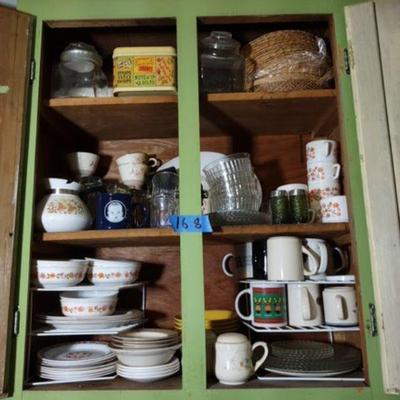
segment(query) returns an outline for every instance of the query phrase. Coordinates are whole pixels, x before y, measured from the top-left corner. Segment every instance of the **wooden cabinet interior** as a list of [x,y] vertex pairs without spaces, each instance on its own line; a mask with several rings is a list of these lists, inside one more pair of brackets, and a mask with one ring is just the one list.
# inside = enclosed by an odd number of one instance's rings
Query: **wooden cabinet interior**
[[[118,156],[132,151],[144,151],[166,161],[178,155],[177,95],[171,95],[76,99],[50,99],[51,69],[67,44],[74,41],[84,41],[95,46],[104,59],[104,69],[111,86],[112,79],[112,50],[118,46],[176,45],[176,28],[174,19],[148,19],[144,20],[94,21],[48,21],[44,23],[41,75],[39,138],[37,148],[37,200],[44,194],[39,185],[41,179],[50,176],[69,177],[64,155],[71,151],[93,151],[103,156],[98,173],[113,181],[118,178],[115,161]],[[314,137],[324,136],[340,140],[338,104],[338,93],[333,81],[327,89],[282,93],[228,93],[200,95],[201,150],[226,153],[249,152],[257,175],[262,183],[264,199],[268,198],[270,191],[282,183],[306,182],[305,144]],[[147,299],[148,317],[158,327],[173,327],[173,317],[180,312],[179,236],[170,231],[142,229],[125,231],[89,231],[61,234],[37,234],[32,247],[32,257],[74,258],[88,255],[103,258],[126,258],[145,262],[141,278],[150,281]],[[351,255],[351,271],[357,275],[357,262],[352,244],[352,228],[347,224],[274,227],[268,226],[224,227],[218,232],[204,237],[205,308],[232,308],[238,285],[223,274],[220,265],[223,255],[234,250],[233,242],[242,242],[278,234],[323,237],[348,248]],[[245,43],[264,33],[279,29],[303,29],[324,37],[335,62],[332,20],[328,16],[218,17],[197,19],[199,40],[215,29],[232,31],[235,38]],[[149,387],[119,379],[109,382],[51,386],[48,390],[103,389],[140,389]],[[335,341],[352,344],[362,349],[364,356],[363,375],[367,384],[368,378],[363,331],[331,334]],[[62,338],[29,338],[31,350],[27,378],[35,369],[35,351],[48,344],[60,342]],[[331,383],[262,383],[252,380],[248,387],[293,386],[317,387]],[[152,389],[175,389],[181,386],[180,377],[151,384]],[[351,197],[347,180],[345,149],[342,148],[343,184],[345,193]],[[325,333],[299,334],[298,338],[329,340],[329,335]],[[52,305],[56,311],[58,303],[55,297]],[[277,335],[270,335],[265,340],[275,339]],[[214,387],[211,378],[207,385]],[[35,306],[39,309],[43,301]]]
[[[207,94],[200,103],[201,125],[201,150],[226,153],[246,152],[250,153],[255,172],[260,180],[263,190],[263,198],[266,204],[270,191],[283,184],[298,182],[307,184],[307,171],[305,153],[305,144],[311,140],[321,137],[337,140],[341,145],[341,181],[343,193],[351,200],[349,186],[346,174],[346,152],[342,141],[339,126],[338,93],[331,81],[330,88],[311,91],[280,93]],[[198,19],[198,37],[203,38],[213,30],[225,30],[233,33],[234,38],[244,44],[262,34],[279,29],[303,29],[324,38],[334,63],[334,69],[337,69],[334,51],[333,28],[331,19],[325,16],[299,17],[218,17]],[[234,310],[234,300],[237,293],[243,286],[224,274],[221,265],[224,254],[235,253],[235,246],[221,243],[217,247],[205,241],[204,254],[205,309],[225,309]],[[346,385],[363,385],[368,383],[364,331],[353,332],[286,333],[252,333],[252,341],[259,340],[272,341],[292,338],[325,341],[350,344],[362,350],[364,362],[362,372],[365,382],[346,383]],[[317,225],[308,235],[300,229],[296,232],[270,231],[265,237],[282,234],[304,237],[321,237],[344,248],[349,255],[350,273],[355,274],[358,280],[358,270],[355,249],[352,243],[351,224],[349,232],[323,232],[323,223],[319,233]],[[262,382],[253,379],[246,384],[247,387],[293,387],[314,386],[308,383],[298,381]],[[217,385],[214,377],[208,377],[208,387],[222,389],[225,385]],[[343,382],[325,382],[324,386],[342,386]],[[358,304],[362,303],[357,284]],[[243,237],[242,242],[248,241],[251,237]],[[363,320],[359,306],[359,321]],[[229,102],[229,96],[236,101]],[[253,237],[260,239],[262,235]],[[208,121],[204,116],[211,117]]]
[[[119,46],[155,46],[164,45],[176,47],[175,21],[171,19],[120,21],[117,25],[113,21],[45,22],[43,33],[43,52],[40,89],[41,97],[36,160],[36,203],[45,193],[40,184],[43,178],[50,177],[71,178],[65,156],[70,151],[89,151],[101,155],[101,162],[96,173],[107,181],[116,182],[119,178],[115,160],[120,156],[132,152],[144,152],[156,156],[164,162],[178,155],[176,95],[164,96],[143,96],[143,102],[128,101],[136,98],[104,98],[50,99],[51,69],[57,61],[62,50],[71,42],[83,41],[95,46],[104,59],[104,69],[112,88],[112,50]],[[66,246],[37,240],[37,234],[32,247],[32,259],[40,258],[53,259],[81,258],[86,256],[108,259],[127,259],[141,261],[143,264],[139,279],[147,282],[146,305],[147,326],[172,328],[174,316],[181,313],[179,235],[174,235],[173,239],[160,248],[159,243],[166,230],[156,229],[158,235],[150,236],[148,241],[134,244],[124,241],[110,245],[110,239],[94,244],[94,236],[90,236],[90,240],[79,247],[72,245]],[[111,340],[106,336],[92,336],[50,337],[34,336],[30,331],[26,364],[26,381],[36,374],[36,354],[39,349],[52,344],[75,340]],[[121,379],[93,384],[69,384],[67,390],[96,388],[113,389],[142,389],[158,387],[162,389],[178,389],[181,385],[181,378],[176,376],[159,383],[139,384]],[[34,292],[31,297],[31,314],[60,311],[58,292]],[[125,289],[119,295],[118,308],[140,308],[141,292],[137,289]],[[64,385],[48,386],[48,390],[64,390]],[[168,130],[167,136],[162,130],[160,126],[166,126]],[[39,327],[33,323],[31,331]],[[101,102],[109,105],[102,109]],[[106,231],[111,234],[120,231]],[[58,103],[65,105],[59,109]],[[72,109],[72,114],[67,113]]]

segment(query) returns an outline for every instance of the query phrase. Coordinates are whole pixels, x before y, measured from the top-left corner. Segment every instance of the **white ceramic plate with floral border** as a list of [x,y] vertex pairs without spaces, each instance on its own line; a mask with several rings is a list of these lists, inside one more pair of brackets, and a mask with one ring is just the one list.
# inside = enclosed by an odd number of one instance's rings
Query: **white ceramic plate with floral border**
[[111,360],[115,357],[113,353],[106,344],[99,342],[78,342],[51,346],[43,349],[38,352],[38,357],[42,365],[53,366],[66,367],[87,366],[101,364],[105,363]]

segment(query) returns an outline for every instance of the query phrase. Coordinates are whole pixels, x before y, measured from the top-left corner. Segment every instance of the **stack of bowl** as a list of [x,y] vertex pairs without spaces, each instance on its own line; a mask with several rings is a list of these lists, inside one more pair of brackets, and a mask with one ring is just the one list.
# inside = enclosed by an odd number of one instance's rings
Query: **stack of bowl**
[[[229,310],[205,310],[205,329],[214,331],[217,335],[228,332],[236,332],[239,328],[239,322],[234,312]],[[182,330],[182,320],[180,315],[176,315],[174,321],[175,329]]]
[[222,157],[207,165],[203,169],[206,181],[209,187],[210,207],[212,212],[225,212],[240,211],[257,212],[261,206],[262,198],[262,192],[260,183],[257,177],[254,173],[249,154],[247,153],[237,153]]
[[175,353],[181,346],[181,340],[178,331],[163,329],[140,329],[121,333],[112,337],[111,349],[116,355],[118,359],[117,370],[118,375],[132,381],[143,382],[148,382],[160,380],[172,375],[179,371],[180,365],[178,358],[174,357]]
[[32,278],[36,286],[47,288],[64,287],[76,286],[84,280],[88,266],[88,263],[80,260],[34,260],[32,266]]

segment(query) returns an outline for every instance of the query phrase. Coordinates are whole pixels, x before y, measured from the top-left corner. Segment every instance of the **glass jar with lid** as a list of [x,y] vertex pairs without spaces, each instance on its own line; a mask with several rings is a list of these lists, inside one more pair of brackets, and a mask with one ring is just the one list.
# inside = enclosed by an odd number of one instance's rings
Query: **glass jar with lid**
[[94,47],[82,42],[70,43],[61,54],[59,63],[56,65],[53,72],[52,97],[102,97],[109,96],[109,91],[106,77],[102,70],[102,59]]
[[232,33],[223,31],[212,31],[209,36],[202,40],[202,50],[200,64],[201,76],[201,90],[204,92],[230,92],[243,91],[244,85],[244,58],[239,54],[240,43],[232,38]]

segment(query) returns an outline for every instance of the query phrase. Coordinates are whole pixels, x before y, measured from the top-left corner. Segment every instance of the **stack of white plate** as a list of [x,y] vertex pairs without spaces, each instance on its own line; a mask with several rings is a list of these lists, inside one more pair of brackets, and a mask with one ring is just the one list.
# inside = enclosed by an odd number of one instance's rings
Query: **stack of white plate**
[[52,346],[45,348],[38,352],[38,373],[41,378],[53,381],[87,381],[115,374],[116,370],[116,361],[114,355],[106,344],[99,342],[78,342],[74,343]]
[[140,382],[147,382],[159,380],[172,375],[179,371],[180,365],[179,360],[174,355],[181,346],[181,340],[178,331],[163,329],[137,329],[137,330],[122,332],[112,338],[112,343],[111,350],[116,354],[118,361],[117,374],[127,379]]
[[174,357],[170,362],[166,364],[153,366],[143,367],[134,367],[126,366],[122,364],[118,363],[117,366],[117,374],[120,376],[129,380],[146,383],[160,380],[170,376],[178,372],[180,368],[180,363],[178,358]]
[[92,330],[107,329],[125,326],[143,322],[143,312],[139,310],[129,310],[131,311],[121,310],[112,315],[102,316],[96,316],[88,318],[66,316],[62,316],[58,314],[47,314],[49,315],[39,314],[35,316],[35,321],[42,324],[47,324],[52,326],[57,329],[65,331],[75,331]]

